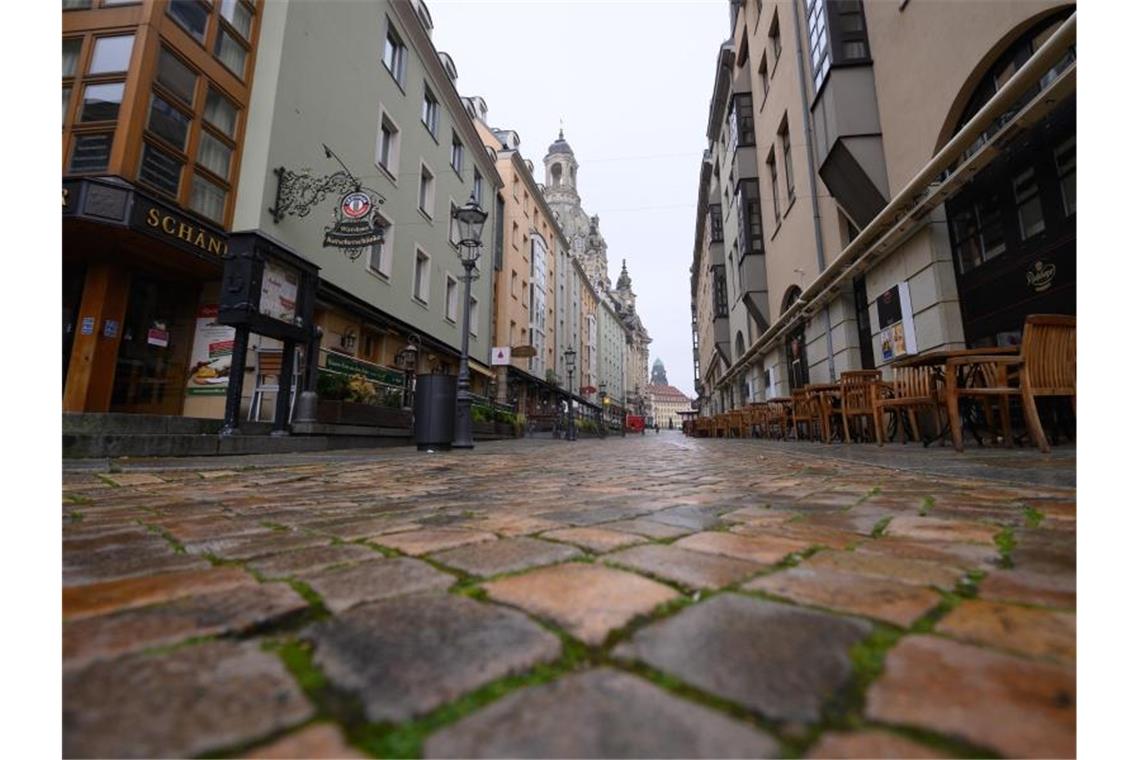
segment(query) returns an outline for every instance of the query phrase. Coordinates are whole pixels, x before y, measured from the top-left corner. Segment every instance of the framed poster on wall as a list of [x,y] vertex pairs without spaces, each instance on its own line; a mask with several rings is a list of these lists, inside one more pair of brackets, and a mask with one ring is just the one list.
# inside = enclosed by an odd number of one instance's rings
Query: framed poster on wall
[[904,281],[897,284],[880,295],[876,302],[880,330],[878,343],[883,362],[889,362],[906,355],[911,355],[917,352],[917,343],[908,283]]

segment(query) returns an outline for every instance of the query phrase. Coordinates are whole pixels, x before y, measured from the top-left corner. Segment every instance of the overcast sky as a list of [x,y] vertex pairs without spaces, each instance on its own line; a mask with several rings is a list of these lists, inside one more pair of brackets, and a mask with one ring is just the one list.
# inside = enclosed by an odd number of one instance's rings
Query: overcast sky
[[457,87],[462,96],[482,96],[488,104],[490,126],[518,131],[523,156],[534,162],[537,182],[544,182],[542,160],[563,119],[565,134],[579,163],[578,188],[585,212],[600,216],[600,229],[607,242],[610,280],[616,282],[623,258],[627,260],[640,315],[652,338],[650,364],[659,357],[664,361],[670,383],[692,396],[693,377],[689,274],[692,259],[697,188],[717,52],[729,33],[728,0],[563,2],[464,0],[429,0],[436,48],[451,55],[458,71]]

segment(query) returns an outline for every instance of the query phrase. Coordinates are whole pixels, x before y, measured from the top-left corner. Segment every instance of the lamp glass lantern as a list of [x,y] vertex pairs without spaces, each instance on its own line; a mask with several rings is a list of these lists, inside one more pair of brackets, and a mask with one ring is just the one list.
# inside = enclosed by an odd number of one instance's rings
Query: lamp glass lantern
[[575,364],[576,360],[576,351],[573,349],[567,349],[564,353],[565,366],[568,372],[572,374],[576,368]]
[[455,210],[453,217],[458,232],[460,256],[464,261],[478,258],[482,241],[483,228],[488,216],[487,212],[480,208],[473,194],[464,206]]

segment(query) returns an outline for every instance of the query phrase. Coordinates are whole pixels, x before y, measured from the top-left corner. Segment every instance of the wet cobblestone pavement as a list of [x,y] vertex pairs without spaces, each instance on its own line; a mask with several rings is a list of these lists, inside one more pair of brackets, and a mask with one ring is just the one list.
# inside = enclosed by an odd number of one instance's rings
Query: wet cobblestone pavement
[[1074,756],[1076,720],[1076,513],[1072,449],[1045,458],[1034,450],[960,455],[915,447],[827,447],[730,440],[695,440],[662,435],[577,441],[527,440],[480,445],[474,452],[423,454],[407,449],[310,456],[121,464],[101,473],[90,463],[67,463],[63,477],[63,734],[65,756],[424,757],[815,757]]

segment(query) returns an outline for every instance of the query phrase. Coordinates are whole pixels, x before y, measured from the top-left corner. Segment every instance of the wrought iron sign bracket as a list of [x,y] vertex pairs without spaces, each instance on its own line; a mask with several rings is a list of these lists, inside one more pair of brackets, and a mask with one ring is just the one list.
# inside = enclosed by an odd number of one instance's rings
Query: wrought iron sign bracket
[[330,193],[344,194],[361,188],[360,182],[345,171],[339,171],[331,175],[314,176],[307,170],[295,172],[284,167],[278,167],[273,170],[277,180],[277,186],[274,206],[268,209],[275,223],[279,223],[286,215],[304,217]]

